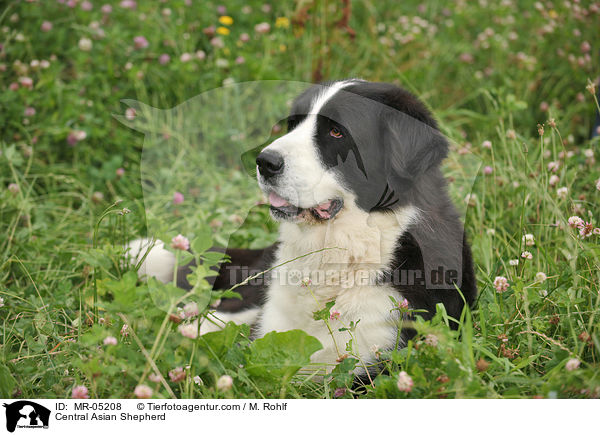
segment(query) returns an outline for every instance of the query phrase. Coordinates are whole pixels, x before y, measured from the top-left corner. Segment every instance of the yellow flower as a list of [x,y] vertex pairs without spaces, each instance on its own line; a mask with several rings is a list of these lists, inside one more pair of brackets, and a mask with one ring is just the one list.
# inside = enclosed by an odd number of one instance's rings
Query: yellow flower
[[230,30],[228,28],[220,26],[216,30],[217,33],[221,35],[228,35],[230,34]]
[[286,17],[278,17],[277,19],[276,17],[275,27],[280,28],[288,28],[290,24],[290,20]]
[[232,17],[228,16],[221,16],[218,21],[222,24],[228,26],[232,25],[234,21],[233,21]]
[[280,44],[279,47],[280,52],[285,52],[287,50],[287,46],[284,44]]

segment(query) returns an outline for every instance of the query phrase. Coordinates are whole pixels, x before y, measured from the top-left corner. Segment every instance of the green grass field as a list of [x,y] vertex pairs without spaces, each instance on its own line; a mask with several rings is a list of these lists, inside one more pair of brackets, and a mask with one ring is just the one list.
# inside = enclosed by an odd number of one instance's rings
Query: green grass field
[[[342,1],[310,0],[265,3],[233,0],[219,4],[197,0],[99,2],[50,0],[37,2],[12,1],[0,11],[0,392],[2,398],[130,398],[134,397],[193,398],[352,398],[350,371],[358,361],[350,355],[322,379],[300,370],[320,344],[300,331],[274,334],[250,343],[247,326],[234,326],[194,339],[192,331],[173,321],[179,305],[195,302],[201,317],[225,292],[211,292],[204,279],[218,258],[204,251],[213,244],[261,247],[276,240],[276,224],[269,219],[256,185],[244,169],[238,153],[266,142],[288,95],[275,92],[277,98],[254,101],[253,83],[304,82],[351,77],[396,83],[415,93],[432,109],[453,146],[445,167],[455,202],[465,213],[465,225],[472,245],[480,294],[474,311],[464,311],[459,332],[449,330],[442,310],[431,322],[417,321],[418,336],[405,349],[381,352],[380,359],[390,372],[377,377],[361,398],[600,398],[600,232],[597,228],[600,193],[599,139],[588,139],[599,106],[593,95],[598,74],[600,4],[587,1],[478,1],[435,2],[354,0],[347,27]],[[140,282],[123,260],[123,243],[147,233],[168,240],[181,232],[206,264],[195,271],[195,290],[187,294],[172,286]],[[175,191],[184,194],[182,203],[173,203]]]

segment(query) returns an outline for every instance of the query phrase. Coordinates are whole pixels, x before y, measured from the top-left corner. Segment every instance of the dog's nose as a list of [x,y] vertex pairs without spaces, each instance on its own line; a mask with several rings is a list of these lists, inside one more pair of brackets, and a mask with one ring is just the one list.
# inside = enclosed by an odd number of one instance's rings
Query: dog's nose
[[284,160],[282,156],[278,153],[273,151],[263,151],[257,156],[256,163],[258,167],[260,174],[266,179],[267,179],[282,172],[284,167]]

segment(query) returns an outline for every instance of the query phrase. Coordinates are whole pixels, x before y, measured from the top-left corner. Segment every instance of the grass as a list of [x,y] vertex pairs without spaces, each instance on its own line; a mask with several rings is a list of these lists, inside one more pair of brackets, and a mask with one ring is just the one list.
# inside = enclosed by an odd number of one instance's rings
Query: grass
[[[219,13],[216,3],[173,1],[164,4],[140,2],[133,11],[115,2],[110,13],[103,12],[100,4],[76,4],[12,2],[0,14],[0,298],[0,397],[70,397],[75,386],[84,385],[91,397],[133,397],[136,385],[150,385],[154,397],[284,397],[307,398],[351,397],[349,371],[358,361],[348,357],[322,380],[299,371],[319,344],[302,332],[277,333],[250,343],[248,327],[229,325],[224,331],[193,339],[183,337],[170,316],[178,305],[195,302],[202,316],[211,303],[228,293],[210,293],[205,278],[210,272],[206,267],[195,270],[195,290],[187,294],[170,285],[142,284],[123,262],[123,242],[149,232],[166,240],[181,232],[191,239],[195,254],[210,264],[220,260],[205,250],[213,244],[264,247],[275,239],[276,227],[260,204],[260,194],[238,156],[270,139],[263,127],[276,125],[288,98],[306,81],[354,76],[400,84],[420,96],[432,109],[454,146],[445,167],[454,200],[464,212],[466,229],[472,244],[480,293],[475,310],[463,313],[459,332],[449,331],[443,310],[430,322],[417,322],[418,336],[402,350],[380,352],[390,374],[378,376],[363,397],[599,397],[600,236],[581,237],[567,222],[574,214],[596,227],[599,193],[598,139],[588,139],[598,104],[586,87],[599,75],[594,54],[599,4],[581,2],[459,2],[445,9],[440,3],[354,1],[350,23],[356,38],[341,24],[342,2],[326,1],[257,3],[232,0]],[[407,372],[414,384],[410,393],[397,389],[400,371]],[[497,275],[508,278],[508,291],[498,294],[493,285]],[[227,28],[213,43],[210,26]],[[186,200],[176,206],[172,201],[174,191],[182,192]],[[523,235],[532,233],[535,245],[525,246]],[[266,34],[254,29],[258,23],[270,23]],[[225,26],[217,20],[225,13],[234,23]],[[133,104],[135,119],[120,116]],[[147,43],[135,48],[134,37],[145,36]],[[223,389],[223,375],[232,377],[232,387]],[[103,344],[108,336],[118,337],[118,345]],[[520,257],[525,249],[533,254],[530,261]]]

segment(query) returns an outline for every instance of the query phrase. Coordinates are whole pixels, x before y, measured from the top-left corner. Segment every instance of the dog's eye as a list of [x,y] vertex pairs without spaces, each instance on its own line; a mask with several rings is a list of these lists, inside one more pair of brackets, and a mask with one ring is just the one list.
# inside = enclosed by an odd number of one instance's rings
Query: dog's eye
[[335,138],[339,138],[343,137],[343,135],[341,131],[336,127],[332,127],[329,133],[330,135],[331,136]]

